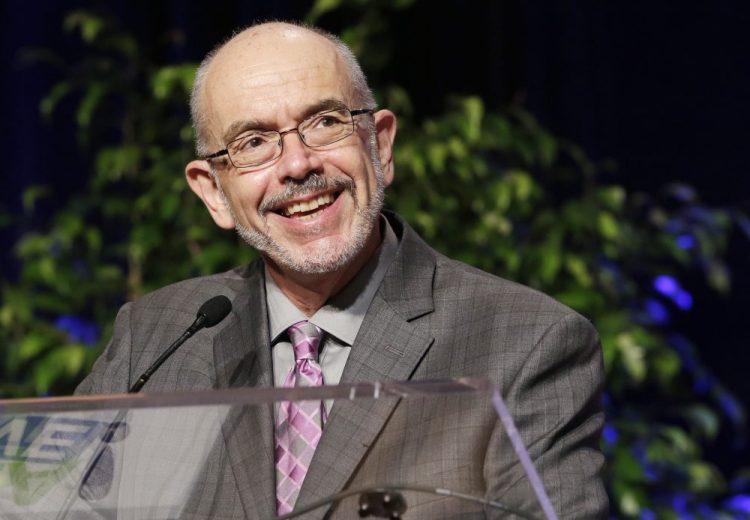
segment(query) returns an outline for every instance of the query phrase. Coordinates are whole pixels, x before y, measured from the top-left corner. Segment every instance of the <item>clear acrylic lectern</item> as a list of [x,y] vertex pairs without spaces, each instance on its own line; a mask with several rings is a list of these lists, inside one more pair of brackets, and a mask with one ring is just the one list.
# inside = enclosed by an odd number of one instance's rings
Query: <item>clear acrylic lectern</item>
[[314,388],[245,388],[166,394],[133,394],[35,399],[0,400],[0,519],[103,519],[274,518],[273,415],[278,402],[294,400],[323,400],[330,411],[324,430],[294,509],[299,518],[359,518],[364,515],[389,518],[557,518],[500,396],[487,381],[472,379],[419,382],[345,385]]

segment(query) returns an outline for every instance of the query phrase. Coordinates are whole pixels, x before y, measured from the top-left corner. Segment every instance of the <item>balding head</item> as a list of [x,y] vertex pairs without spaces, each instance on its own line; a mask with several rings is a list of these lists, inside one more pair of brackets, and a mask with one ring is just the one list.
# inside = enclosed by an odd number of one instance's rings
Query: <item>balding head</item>
[[[385,189],[393,179],[393,144],[396,132],[396,116],[387,109],[374,111],[374,102],[355,58],[337,39],[308,28],[282,23],[257,25],[238,34],[215,51],[202,64],[193,91],[193,107],[200,158],[189,162],[185,170],[190,188],[201,198],[219,227],[236,230],[251,245],[262,252],[271,276],[291,293],[306,284],[322,298],[311,309],[343,287],[377,249],[380,242],[379,220]],[[237,154],[273,150],[267,161],[234,163],[226,145],[230,143]],[[338,139],[319,143],[305,141],[333,130],[340,133]]]
[[[191,114],[196,136],[196,151],[199,156],[204,156],[224,146],[221,132],[216,126],[214,107],[219,97],[230,95],[253,95],[253,87],[263,87],[263,74],[256,73],[268,64],[273,65],[267,76],[273,82],[274,64],[283,61],[289,70],[307,65],[316,60],[320,63],[319,72],[322,76],[334,74],[341,76],[351,103],[360,107],[375,108],[375,101],[362,70],[350,49],[336,36],[318,29],[282,22],[270,22],[252,26],[237,33],[208,54],[197,70],[191,94]],[[244,70],[254,70],[252,84],[247,81],[228,90],[232,79]]]

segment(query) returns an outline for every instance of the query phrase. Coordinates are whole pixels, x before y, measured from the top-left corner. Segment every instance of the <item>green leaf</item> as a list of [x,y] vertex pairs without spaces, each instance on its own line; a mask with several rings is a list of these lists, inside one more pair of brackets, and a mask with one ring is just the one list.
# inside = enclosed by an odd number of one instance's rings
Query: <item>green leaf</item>
[[160,214],[163,219],[170,219],[176,216],[177,212],[179,208],[180,199],[180,195],[177,193],[165,193],[160,202]]
[[508,172],[505,178],[513,188],[515,198],[522,202],[527,202],[530,198],[534,190],[535,186],[533,179],[526,171],[520,170],[513,170]]
[[443,143],[435,142],[430,145],[427,151],[427,157],[429,161],[430,168],[437,174],[445,172],[446,160],[448,153],[447,147]]
[[128,145],[129,146],[107,147],[101,149],[96,158],[97,180],[97,184],[101,186],[119,180],[125,175],[135,172],[142,156],[142,151],[138,146]]
[[598,228],[603,237],[609,240],[613,240],[619,238],[619,226],[612,213],[601,211],[598,216]]
[[681,367],[681,362],[677,353],[670,349],[662,348],[655,355],[651,357],[650,361],[654,373],[661,384],[665,386],[669,384],[679,372]]
[[675,427],[667,427],[662,429],[662,434],[677,453],[684,457],[692,457],[696,455],[698,451],[697,444],[689,436],[686,432],[679,428]]
[[138,53],[138,45],[135,38],[127,34],[116,34],[109,37],[106,42],[108,47],[123,55],[126,59],[133,60],[137,59]]
[[308,12],[305,18],[306,22],[313,25],[320,17],[327,13],[336,9],[342,4],[342,0],[316,0],[312,7]]
[[616,336],[616,344],[626,370],[633,379],[637,382],[642,382],[645,378],[647,371],[647,367],[645,357],[645,351],[644,347],[638,344],[635,340],[632,334],[627,333],[623,333]]
[[38,332],[30,332],[21,340],[18,352],[19,358],[23,361],[27,361],[36,357],[44,350],[49,343],[49,337]]
[[59,101],[72,91],[72,86],[70,82],[63,81],[53,86],[51,90],[41,101],[39,106],[40,112],[43,116],[48,118],[52,116],[55,108],[58,105]]
[[597,198],[604,204],[606,208],[612,211],[619,212],[623,207],[626,200],[626,190],[621,186],[605,186],[597,190]]
[[482,123],[484,112],[484,104],[480,97],[473,96],[463,99],[463,109],[466,117],[463,122],[463,136],[469,143],[477,141],[481,135]]
[[634,457],[629,448],[623,447],[618,447],[614,454],[614,460],[619,470],[618,477],[623,480],[630,482],[641,482],[645,481],[644,471],[640,462]]
[[78,107],[76,115],[76,120],[78,125],[83,128],[88,128],[91,124],[93,118],[94,112],[104,97],[106,92],[106,89],[103,83],[97,82],[91,85],[86,91]]
[[55,229],[56,233],[61,237],[64,243],[69,244],[83,231],[84,223],[80,215],[74,214],[71,212],[65,212],[58,215]]
[[79,29],[83,40],[88,43],[92,43],[105,27],[104,20],[85,10],[76,10],[67,15],[63,22],[64,29],[69,32],[77,28]]
[[632,491],[629,491],[622,494],[619,501],[620,508],[625,515],[635,516],[639,514],[642,508],[643,503],[638,494]]
[[17,323],[25,323],[31,320],[33,313],[33,304],[34,298],[32,293],[24,288],[5,285],[2,293],[3,299],[2,314],[0,314],[0,325],[7,327]]
[[729,271],[726,265],[722,262],[718,260],[709,261],[707,268],[707,278],[709,286],[721,293],[725,294],[729,292],[731,285],[731,279]]
[[36,201],[44,197],[49,196],[50,192],[49,186],[33,185],[24,190],[22,197],[22,203],[25,213],[33,213]]
[[557,141],[553,136],[543,131],[539,136],[539,150],[540,160],[543,165],[547,167],[552,166],[557,158],[558,148]]
[[80,345],[74,344],[63,345],[53,350],[43,358],[34,364],[33,377],[35,387],[37,394],[43,394],[50,391],[54,382],[62,378],[69,378],[78,374],[83,367],[86,355],[86,348]]
[[701,436],[710,439],[715,438],[719,430],[719,422],[718,415],[708,407],[702,404],[695,404],[686,408],[683,413],[691,425],[696,428]]
[[164,100],[178,90],[182,95],[186,95],[190,90],[195,77],[196,65],[192,64],[183,64],[181,65],[171,65],[160,68],[154,75],[151,82],[153,96],[159,100]]
[[101,249],[102,245],[102,237],[101,233],[99,229],[94,227],[87,227],[85,231],[85,235],[87,244],[89,249],[95,252],[97,252]]
[[576,255],[569,254],[565,256],[565,266],[567,271],[572,275],[573,275],[577,283],[581,286],[585,288],[591,287],[593,282],[592,278],[588,271],[588,268],[583,258]]
[[50,257],[40,258],[37,262],[38,271],[41,278],[48,283],[54,283],[57,277],[57,268],[56,263],[54,259]]
[[111,265],[101,265],[96,268],[94,279],[95,278],[98,282],[106,284],[113,284],[121,282],[124,277],[122,270],[119,266]]
[[589,310],[602,306],[602,295],[599,293],[590,289],[574,289],[572,290],[562,291],[553,293],[553,296],[562,303],[581,313],[589,314]]
[[398,114],[399,118],[404,117],[409,117],[413,112],[413,107],[410,96],[406,90],[397,86],[392,86],[388,88],[386,95],[387,101],[386,106]]
[[724,482],[720,475],[714,467],[706,463],[700,462],[694,462],[688,465],[689,485],[689,489],[695,493],[705,493],[713,491],[718,492],[722,491],[724,487]]

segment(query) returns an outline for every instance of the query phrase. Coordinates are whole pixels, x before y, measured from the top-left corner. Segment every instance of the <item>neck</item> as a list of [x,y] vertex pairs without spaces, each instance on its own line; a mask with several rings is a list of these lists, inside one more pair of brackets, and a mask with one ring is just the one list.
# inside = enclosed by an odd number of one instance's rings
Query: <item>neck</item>
[[313,315],[332,297],[343,289],[365,265],[378,248],[382,240],[380,226],[376,225],[370,237],[362,250],[349,264],[338,270],[330,273],[314,274],[307,274],[291,271],[280,266],[264,255],[264,260],[270,274],[278,286],[291,302],[309,318]]

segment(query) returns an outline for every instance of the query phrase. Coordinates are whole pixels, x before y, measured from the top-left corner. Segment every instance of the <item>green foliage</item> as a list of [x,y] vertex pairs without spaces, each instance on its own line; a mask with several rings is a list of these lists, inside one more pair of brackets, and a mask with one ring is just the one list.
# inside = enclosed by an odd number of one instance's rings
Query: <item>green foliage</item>
[[[64,19],[64,29],[78,34],[91,50],[84,59],[65,65],[66,75],[40,103],[40,114],[51,118],[61,102],[74,103],[79,144],[91,153],[93,167],[88,188],[54,216],[47,231],[26,233],[14,248],[21,267],[19,281],[2,280],[0,316],[0,354],[3,358],[0,395],[12,396],[70,392],[89,368],[108,337],[116,310],[123,302],[178,279],[220,271],[249,260],[253,253],[215,227],[201,204],[186,187],[182,169],[192,157],[192,131],[189,122],[186,99],[195,71],[195,64],[166,65],[153,61],[131,36],[119,30],[110,20],[77,10]],[[15,225],[32,216],[39,200],[53,195],[47,187],[33,186],[22,195],[25,214]],[[64,63],[62,56],[52,60],[47,53],[36,53],[48,62]]]
[[[399,115],[399,133],[395,150],[396,178],[386,203],[404,216],[431,244],[448,255],[494,273],[543,290],[591,318],[600,332],[607,375],[608,424],[603,447],[609,461],[607,478],[614,514],[633,519],[649,510],[670,519],[671,497],[685,496],[689,507],[712,504],[727,491],[727,481],[701,454],[701,444],[715,438],[722,424],[744,427],[744,413],[723,386],[715,382],[697,394],[694,385],[711,377],[696,357],[694,346],[671,326],[671,317],[689,311],[691,297],[678,280],[702,278],[717,291],[728,291],[732,282],[723,259],[732,220],[728,210],[706,207],[689,187],[675,184],[655,194],[633,193],[618,185],[601,181],[602,171],[580,149],[553,136],[517,105],[502,113],[487,111],[481,99],[472,96],[447,100],[445,113],[421,120],[414,115],[409,93],[396,86],[375,84],[382,102]],[[87,189],[54,216],[47,230],[25,233],[14,250],[22,268],[18,281],[1,280],[0,354],[3,358],[0,395],[11,396],[69,392],[85,373],[111,333],[112,320],[120,304],[154,288],[192,276],[220,271],[248,261],[254,254],[232,237],[217,230],[196,198],[188,190],[181,171],[191,158],[192,131],[188,125],[187,98],[195,64],[164,64],[146,54],[135,40],[106,19],[78,10],[64,20],[64,29],[76,33],[91,48],[88,57],[67,67],[68,73],[39,105],[42,116],[51,117],[62,100],[74,100],[79,143],[92,154],[93,169]],[[414,2],[321,0],[313,7],[309,20],[320,20],[337,10],[357,11],[359,22],[343,31],[344,38],[365,60],[365,67],[376,79],[391,57],[386,35],[388,15]],[[52,195],[43,187],[30,188],[22,197],[28,218],[40,199]]]

